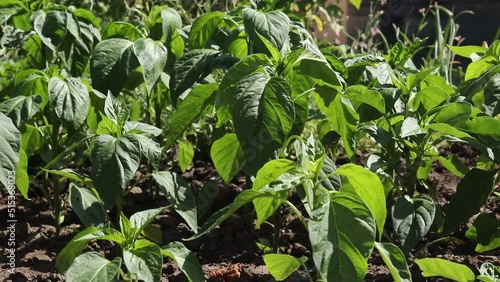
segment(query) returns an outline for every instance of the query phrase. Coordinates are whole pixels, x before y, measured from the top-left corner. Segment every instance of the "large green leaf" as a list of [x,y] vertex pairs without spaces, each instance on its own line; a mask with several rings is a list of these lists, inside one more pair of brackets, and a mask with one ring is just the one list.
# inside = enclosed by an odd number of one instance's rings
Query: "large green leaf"
[[120,269],[123,260],[119,257],[113,259],[113,261],[109,261],[96,252],[87,252],[77,257],[66,273],[66,281],[71,282],[87,281],[90,282],[110,282],[114,281]]
[[173,172],[161,171],[159,172],[153,173],[153,177],[159,186],[161,190],[167,198],[172,206],[187,223],[196,234],[198,229],[197,222],[197,215],[196,200],[192,191],[187,182],[179,175]]
[[35,17],[33,23],[33,27],[34,31],[38,34],[43,43],[48,47],[54,52],[56,52],[63,41],[68,31],[67,29],[68,19],[68,13],[63,10],[49,10],[40,13]]
[[460,56],[470,59],[472,54],[476,53],[477,54],[483,54],[485,53],[487,48],[479,46],[470,45],[466,46],[455,46],[447,45],[448,48],[454,53]]
[[168,148],[172,146],[182,135],[191,124],[203,113],[207,106],[213,103],[219,86],[218,84],[203,84],[194,88],[185,98],[173,114],[171,118],[170,125],[171,125],[167,133],[166,139],[167,139],[165,147]]
[[128,135],[124,135],[119,138],[116,138],[110,135],[101,135],[95,140],[91,155],[92,163],[92,176],[93,182],[98,193],[104,204],[107,209],[111,208],[120,194],[126,189],[128,183],[134,176],[140,164],[141,154],[140,145],[135,138]]
[[194,149],[192,145],[190,143],[186,142],[178,141],[179,149],[177,156],[178,163],[183,173],[187,170],[188,166],[192,163],[194,155]]
[[160,282],[161,278],[163,260],[160,247],[158,245],[147,240],[139,240],[135,242],[134,247],[123,250],[123,259],[127,268],[131,273],[136,274],[138,278],[146,282]]
[[[0,113],[0,181],[4,187],[9,187],[9,193],[15,179],[12,178],[14,175],[18,166],[19,160],[19,154],[21,143],[21,135],[19,131],[12,122],[13,121],[2,113]],[[14,193],[15,189],[11,191]]]
[[62,121],[72,125],[75,129],[84,123],[89,110],[90,102],[89,92],[87,86],[81,82],[81,80],[77,78],[66,78],[64,80],[54,76],[49,81],[48,86],[50,99],[57,115]]
[[283,281],[294,272],[303,264],[307,261],[307,257],[297,258],[289,255],[283,254],[268,254],[264,256],[264,260],[265,264],[269,271],[276,281]]
[[312,247],[314,261],[320,277],[326,281],[363,281],[368,267],[367,261],[371,254],[374,245],[376,230],[376,224],[367,205],[358,197],[350,193],[338,192],[331,193],[324,189],[319,189],[316,194],[315,206],[311,213],[311,217],[308,223],[309,229],[309,236]]
[[163,44],[159,41],[155,41],[149,38],[142,38],[134,42],[133,46],[134,52],[143,70],[143,75],[146,85],[148,93],[151,92],[156,82],[160,76],[166,64],[167,60],[167,50]]
[[384,98],[378,91],[368,89],[366,86],[360,85],[354,85],[349,87],[345,91],[345,96],[349,99],[359,115],[360,121],[362,122],[374,120],[386,113]]
[[387,267],[388,267],[395,282],[411,282],[412,279],[405,256],[399,248],[395,245],[391,243],[383,243],[375,242],[375,246],[377,249]]
[[206,281],[205,276],[203,271],[195,255],[185,247],[182,243],[178,242],[172,242],[161,248],[161,252],[163,256],[167,256],[175,261],[177,265],[186,276],[190,282],[197,282]]
[[385,204],[385,193],[384,188],[379,178],[376,174],[365,168],[354,164],[345,164],[338,169],[336,173],[347,178],[347,183],[342,183],[341,191],[355,194],[363,200],[365,204],[369,207],[376,222],[379,236],[379,240],[383,233],[387,211]]
[[222,53],[219,51],[208,49],[195,49],[187,52],[175,62],[174,69],[170,83],[171,94],[173,103],[176,104],[178,97],[185,91],[191,87],[197,82],[209,75],[215,65],[215,59]]
[[488,251],[493,250],[500,247],[500,220],[496,219],[494,214],[490,214],[482,213],[474,221],[474,222],[466,232],[466,237],[477,243],[475,250],[478,252],[484,252]]
[[244,158],[244,154],[237,137],[235,134],[226,134],[221,138],[215,141],[212,146],[210,153],[212,160],[217,171],[223,180],[227,183],[241,170],[245,163]]
[[153,168],[153,169],[158,170],[161,162],[161,149],[158,143],[152,139],[148,136],[141,134],[129,134],[128,137],[137,141],[139,145],[140,149],[141,156],[146,158]]
[[415,262],[421,269],[424,277],[434,277],[439,276],[447,278],[455,281],[462,282],[470,282],[475,281],[475,276],[473,271],[468,267],[464,265],[439,258],[425,258],[423,259],[416,259]]
[[106,94],[108,90],[114,95],[118,95],[124,86],[130,74],[140,65],[134,53],[133,42],[123,39],[114,38],[101,41],[101,42],[96,45],[91,61],[90,72],[92,79],[92,87]]
[[15,176],[15,182],[18,189],[21,193],[25,199],[29,199],[28,196],[28,192],[30,185],[30,179],[28,173],[28,158],[26,154],[23,149],[20,149],[19,154],[19,160],[18,165],[16,169]]
[[419,195],[411,199],[406,196],[398,199],[393,206],[391,210],[393,226],[395,232],[400,242],[402,251],[406,254],[410,252],[412,248],[416,245],[429,230],[433,222],[436,211],[435,205],[432,199],[424,195]]
[[467,173],[457,186],[456,193],[451,200],[446,213],[446,217],[443,228],[443,233],[448,234],[454,231],[458,226],[466,221],[476,213],[486,202],[493,190],[495,178],[494,176],[497,174],[498,170],[486,171],[474,168]]
[[75,241],[82,241],[87,242],[91,240],[106,240],[111,241],[117,243],[120,247],[124,247],[125,243],[126,243],[128,238],[126,238],[124,234],[117,230],[116,229],[107,227],[107,228],[98,229],[95,231],[91,233],[85,234],[84,236],[80,237],[77,239],[72,239]]
[[158,215],[164,211],[166,209],[163,207],[159,208],[146,210],[135,213],[130,217],[130,227],[134,229],[135,229],[135,234],[133,234],[134,237],[138,236],[138,234],[148,226],[156,217]]
[[236,64],[231,68],[227,72],[220,83],[218,92],[215,103],[218,120],[217,126],[219,127],[230,119],[236,91],[240,81],[244,78],[258,70],[266,66],[270,66],[273,64],[265,54],[254,54],[245,58]]
[[484,89],[484,103],[482,107],[483,111],[489,115],[494,117],[500,114],[500,74],[496,74],[489,80]]
[[197,18],[194,22],[191,28],[189,36],[189,47],[192,49],[198,49],[205,48],[207,43],[216,33],[219,29],[219,23],[227,16],[223,13],[218,11],[207,13]]
[[356,127],[359,117],[359,116],[352,107],[352,105],[335,89],[328,87],[321,87],[316,89],[317,95],[314,95],[315,100],[318,107],[325,115],[327,119],[331,122],[333,127],[338,134],[340,134],[344,142],[344,147],[348,156],[353,157],[355,153],[354,148],[354,133],[358,127]]
[[87,235],[95,232],[99,230],[96,226],[90,226],[85,229],[81,231],[71,239],[59,253],[56,258],[56,266],[59,273],[64,273],[71,265],[76,257],[79,256],[84,249],[87,244],[89,240],[77,240]]
[[100,224],[104,222],[106,218],[105,212],[101,204],[96,196],[93,191],[89,188],[83,187],[76,183],[72,182],[69,187],[69,201],[72,208],[85,226],[95,226]]
[[23,123],[30,119],[37,113],[41,106],[42,101],[42,97],[38,95],[32,96],[17,96],[6,100],[0,103],[0,111],[12,119],[13,123],[18,127]]
[[409,103],[410,107],[414,110],[418,110],[419,106],[422,106],[426,112],[435,107],[439,105],[447,99],[448,95],[442,88],[438,87],[427,87],[416,93],[413,99]]
[[235,103],[233,109],[233,118],[235,130],[239,140],[243,142],[256,135],[261,128],[266,128],[268,132],[273,140],[280,143],[284,142],[294,123],[294,105],[291,99],[291,90],[290,86],[284,79],[278,78],[268,78],[264,73],[256,72],[244,78],[238,83],[234,99]]
[[104,27],[101,33],[102,39],[105,40],[109,39],[116,38],[124,39],[134,41],[139,39],[143,37],[143,35],[139,29],[131,23],[125,22],[115,21],[117,22],[111,22]]
[[268,49],[261,45],[264,44],[258,35],[260,35],[269,41],[275,48],[284,53],[288,47],[289,42],[290,20],[287,15],[282,12],[277,10],[264,13],[259,12],[250,8],[245,8],[243,11],[243,19],[246,31],[250,38],[256,45],[261,52],[262,52]]

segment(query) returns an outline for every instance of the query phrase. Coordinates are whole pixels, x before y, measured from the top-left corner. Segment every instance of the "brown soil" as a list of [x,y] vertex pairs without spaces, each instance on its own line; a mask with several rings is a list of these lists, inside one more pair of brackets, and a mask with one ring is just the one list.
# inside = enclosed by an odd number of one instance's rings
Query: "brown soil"
[[[65,210],[65,220],[59,237],[55,236],[53,213],[45,199],[34,197],[31,201],[23,199],[21,195],[17,195],[16,220],[16,274],[9,274],[6,262],[8,233],[5,219],[0,226],[0,245],[3,246],[0,276],[0,281],[62,281],[65,277],[57,272],[55,265],[55,257],[72,237],[83,228],[81,222],[68,206]],[[246,223],[241,213],[227,220],[217,229],[197,240],[183,243],[191,250],[195,252],[206,274],[213,275],[208,281],[274,281],[265,266],[262,257],[262,252],[255,243],[260,239],[266,239],[272,243],[273,229],[272,223],[264,223],[258,229]],[[462,240],[465,244],[458,244],[447,241],[426,246],[440,236],[433,230],[424,238],[410,255],[409,262],[414,281],[425,281],[413,259],[424,257],[437,257],[468,265],[475,273],[482,263],[491,262],[496,265],[500,265],[500,249],[484,253],[474,252],[475,244],[464,237],[468,226],[464,226],[451,235],[455,238]],[[314,270],[307,233],[297,218],[289,216],[289,211],[282,209],[281,216],[283,223],[280,242],[280,252],[299,257],[308,257],[307,268]],[[444,211],[454,192],[459,179],[436,163],[428,183],[436,187],[438,194],[438,202]],[[179,241],[193,234],[179,216],[174,211],[168,211],[157,218],[154,223],[162,227],[164,244],[174,241]],[[136,187],[127,197],[125,205],[125,214],[129,216],[137,211],[166,205],[166,199],[161,196],[152,201],[148,189]],[[204,183],[209,180],[221,182],[211,163],[196,162],[184,176],[194,189],[201,189]],[[227,185],[219,184],[220,192],[208,215],[230,203],[245,186],[245,176],[240,176]],[[366,281],[393,281],[388,269],[375,250],[370,260]],[[162,281],[187,281],[184,276],[172,261],[165,258]],[[440,152],[444,155],[458,151],[458,155],[468,166],[474,166],[476,152],[467,147],[453,147]],[[110,243],[100,241],[89,244],[86,249],[100,252],[108,258],[113,258],[115,247]],[[499,202],[491,199],[480,211],[500,214]],[[304,282],[308,281],[304,271],[300,269],[285,281]],[[7,215],[7,201],[5,189],[1,189],[0,214]],[[238,278],[230,280],[230,272],[238,272]],[[445,281],[441,279],[432,279],[426,281]],[[142,184],[147,188],[147,183]]]

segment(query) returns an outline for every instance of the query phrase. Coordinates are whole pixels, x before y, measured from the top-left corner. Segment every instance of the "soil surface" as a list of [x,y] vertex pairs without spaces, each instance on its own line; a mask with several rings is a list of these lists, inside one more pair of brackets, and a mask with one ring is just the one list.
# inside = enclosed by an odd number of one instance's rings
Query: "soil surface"
[[[26,200],[18,193],[16,211],[16,272],[13,274],[8,271],[9,267],[6,263],[8,236],[6,220],[2,220],[0,227],[0,243],[2,247],[0,271],[0,281],[64,281],[64,275],[57,273],[55,262],[56,256],[73,236],[83,228],[80,220],[67,204],[65,210],[65,219],[63,223],[60,236],[55,236],[54,217],[49,204],[44,198],[31,195],[32,200]],[[257,228],[251,223],[244,220],[244,207],[239,213],[228,219],[218,228],[201,238],[194,241],[184,242],[187,247],[196,254],[209,281],[274,281],[265,266],[262,257],[263,253],[255,243],[262,239],[272,242],[274,225],[266,222]],[[458,240],[444,240],[439,243],[428,244],[441,237],[434,231],[430,231],[409,256],[409,263],[414,281],[446,281],[438,278],[424,279],[417,265],[412,261],[416,258],[431,257],[442,258],[467,265],[477,274],[477,269],[486,261],[500,266],[500,249],[484,253],[475,252],[475,244],[465,237],[465,233],[472,220],[449,236],[463,241],[460,245]],[[207,214],[211,214],[217,210],[232,202],[235,196],[245,188],[245,176],[240,176],[227,185],[223,185],[212,164],[205,162],[197,161],[183,175],[193,189],[200,190],[207,181],[215,181],[219,187],[219,193]],[[307,267],[314,272],[307,232],[297,218],[289,216],[290,212],[285,207],[281,211],[282,227],[280,242],[280,252],[298,257],[308,257]],[[437,201],[444,212],[460,180],[436,162],[427,183],[437,189]],[[152,197],[147,182],[143,182],[128,194],[124,206],[124,213],[128,216],[138,211],[168,205],[164,196]],[[193,234],[181,218],[173,211],[169,211],[157,217],[153,224],[160,226],[163,232],[163,244],[189,237]],[[375,250],[369,261],[369,266],[365,281],[393,281],[388,269],[379,255]],[[465,146],[454,146],[440,150],[441,155],[456,154],[466,165],[474,166],[477,155],[475,151]],[[171,260],[165,259],[163,268],[162,281],[188,281]],[[112,243],[100,241],[89,244],[85,251],[95,250],[101,253],[109,259],[113,258],[116,250]],[[499,202],[491,198],[480,211],[500,215]],[[304,282],[309,281],[304,271],[300,269],[285,281]],[[3,187],[0,202],[0,212],[3,218],[7,218],[7,198]],[[32,183],[35,193],[38,183]],[[174,166],[173,171],[179,172],[178,168]],[[142,167],[142,173],[147,172]]]

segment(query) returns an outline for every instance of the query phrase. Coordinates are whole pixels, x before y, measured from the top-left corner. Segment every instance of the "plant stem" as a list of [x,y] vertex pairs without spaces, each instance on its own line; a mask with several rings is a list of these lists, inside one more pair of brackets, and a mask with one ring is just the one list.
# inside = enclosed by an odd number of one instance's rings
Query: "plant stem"
[[314,281],[311,275],[310,276],[310,272],[309,270],[305,264],[306,263],[302,264],[302,268],[303,267],[305,271],[309,281],[312,282]]
[[[60,236],[61,206],[60,197],[59,176],[52,173],[52,180],[54,192],[53,204],[55,219],[56,236]],[[52,159],[56,159],[58,152],[58,145],[59,129],[60,123],[59,125],[59,120],[55,113],[54,113],[51,138],[51,143]]]
[[287,205],[291,208],[293,212],[297,215],[299,219],[302,223],[306,229],[307,231],[308,229],[308,225],[305,219],[302,214],[297,208],[294,204],[287,200],[285,202],[286,206]]
[[273,253],[274,253],[278,254],[279,252],[280,230],[281,232],[281,221],[280,210],[278,207],[278,209],[274,214],[274,218],[273,245]]

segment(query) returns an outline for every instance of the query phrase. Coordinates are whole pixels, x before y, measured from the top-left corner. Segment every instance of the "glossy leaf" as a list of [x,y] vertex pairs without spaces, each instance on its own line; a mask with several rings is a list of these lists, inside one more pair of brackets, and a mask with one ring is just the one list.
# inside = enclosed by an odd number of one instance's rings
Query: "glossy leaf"
[[58,254],[56,258],[56,266],[59,273],[64,273],[71,265],[76,257],[79,256],[84,249],[87,244],[89,240],[78,240],[87,235],[95,232],[99,230],[96,226],[90,226],[85,229],[81,231],[76,235],[72,238]]
[[[288,46],[288,36],[290,29],[290,20],[287,15],[282,12],[277,10],[264,13],[259,12],[249,8],[245,8],[243,11],[243,20],[245,27],[245,29],[251,40],[257,44],[263,44],[258,35],[260,35],[266,39],[281,52],[285,51]],[[264,46],[259,49],[261,52],[266,50]]]
[[167,198],[169,202],[176,211],[187,223],[196,234],[198,229],[197,222],[197,215],[196,200],[192,191],[187,182],[179,175],[172,172],[164,171],[153,173],[153,177],[161,190]]
[[207,43],[216,33],[219,29],[219,23],[227,16],[223,13],[218,11],[207,13],[197,18],[192,25],[191,30],[189,36],[189,45],[191,49],[198,49],[205,48]]
[[345,96],[349,99],[359,115],[361,123],[362,122],[374,120],[386,113],[384,98],[378,91],[371,90],[364,86],[360,85],[349,86],[345,91]]
[[11,187],[15,179],[12,178],[14,175],[19,163],[19,154],[21,143],[21,135],[19,131],[12,122],[13,121],[2,113],[0,113],[0,181],[4,187]]
[[113,261],[109,261],[96,252],[87,252],[77,257],[66,273],[66,281],[71,282],[85,281],[92,282],[110,282],[114,280],[120,269],[122,263],[122,259],[118,257],[113,259]]
[[182,172],[186,172],[188,166],[192,163],[194,155],[194,150],[191,144],[186,142],[178,141],[179,146],[179,150],[177,156],[178,162]]
[[124,249],[123,252],[123,260],[127,268],[131,273],[136,274],[138,278],[146,282],[157,282],[161,280],[162,265],[163,261],[161,251],[159,246],[147,240],[137,240],[132,248]]
[[194,253],[187,249],[182,243],[178,242],[172,242],[161,248],[161,252],[163,256],[167,256],[174,260],[180,269],[186,276],[190,282],[206,281],[205,276],[200,264]]
[[375,246],[377,249],[387,267],[388,267],[395,282],[408,282],[412,281],[411,274],[409,270],[405,255],[403,253],[397,246],[391,243],[383,243],[375,242]]
[[385,193],[384,188],[377,175],[365,168],[354,164],[345,164],[338,169],[336,173],[346,178],[349,183],[341,185],[341,191],[355,194],[363,200],[365,204],[369,207],[377,225],[377,229],[379,233],[379,239],[381,238],[387,214],[387,210],[385,206]]
[[92,178],[96,189],[106,208],[107,209],[111,208],[120,194],[126,189],[128,183],[134,176],[139,166],[141,157],[141,148],[139,142],[130,136],[126,135],[116,138],[110,135],[100,135],[94,142],[91,157],[93,165],[92,168]]
[[104,222],[106,218],[106,215],[102,205],[94,193],[90,188],[83,187],[74,182],[71,182],[69,188],[69,201],[71,206],[73,210],[81,220],[85,226],[96,226]]
[[359,197],[349,193],[339,192],[335,192],[331,194],[325,189],[321,189],[317,192],[315,205],[308,223],[309,229],[309,236],[312,247],[313,254],[313,258],[317,268],[319,276],[326,281],[359,281],[364,279],[368,266],[367,261],[371,254],[374,245],[376,230],[375,222],[368,207]]
[[455,281],[462,282],[470,282],[475,281],[475,276],[472,270],[468,267],[464,265],[439,258],[425,258],[423,259],[416,259],[415,262],[421,269],[424,277],[434,277],[438,276],[450,279]]
[[234,134],[226,134],[221,138],[215,141],[212,146],[210,153],[212,160],[217,171],[226,184],[241,170],[245,163],[243,151],[238,140],[237,136]]
[[461,224],[465,222],[479,210],[486,202],[493,189],[495,176],[497,172],[496,170],[490,171],[486,171],[474,168],[468,172],[458,185],[456,189],[456,193],[451,200],[447,210],[447,213],[442,232],[447,235],[452,232]]
[[92,86],[99,91],[105,93],[109,90],[113,95],[117,96],[124,86],[129,76],[139,65],[139,63],[134,53],[133,42],[125,39],[114,38],[101,41],[96,46],[91,60],[90,71],[92,82]]
[[420,195],[411,199],[407,196],[402,197],[397,200],[391,209],[392,220],[394,231],[400,242],[401,249],[405,254],[409,253],[414,246],[427,234],[433,222],[436,211],[435,205],[432,199],[424,195]]
[[75,129],[84,123],[89,110],[90,102],[89,92],[87,86],[81,82],[81,80],[77,78],[71,78],[61,79],[57,77],[52,77],[49,81],[48,86],[50,99],[57,115],[62,121],[72,125]]
[[207,107],[214,102],[218,87],[218,84],[203,84],[196,87],[187,95],[173,114],[170,121],[171,126],[167,133],[166,139],[167,139],[165,147],[170,148],[183,134],[190,125],[198,118],[199,118]]
[[13,97],[4,101],[0,105],[0,112],[11,118],[13,123],[18,127],[23,123],[32,118],[39,110],[41,106],[42,101],[42,97],[38,95],[33,96],[19,96]]
[[157,216],[165,210],[165,209],[166,208],[162,207],[160,208],[144,210],[139,212],[134,213],[129,219],[131,228],[135,230],[135,232],[133,235],[134,238],[152,222],[156,217]]
[[142,38],[134,42],[133,46],[134,52],[143,70],[143,75],[144,79],[147,89],[148,93],[150,93],[160,76],[166,64],[167,60],[167,50],[165,46],[161,42],[153,40],[149,38]]
[[283,281],[299,268],[303,264],[307,261],[307,257],[297,258],[289,255],[283,254],[268,254],[263,256],[264,262],[270,273],[276,281]]

